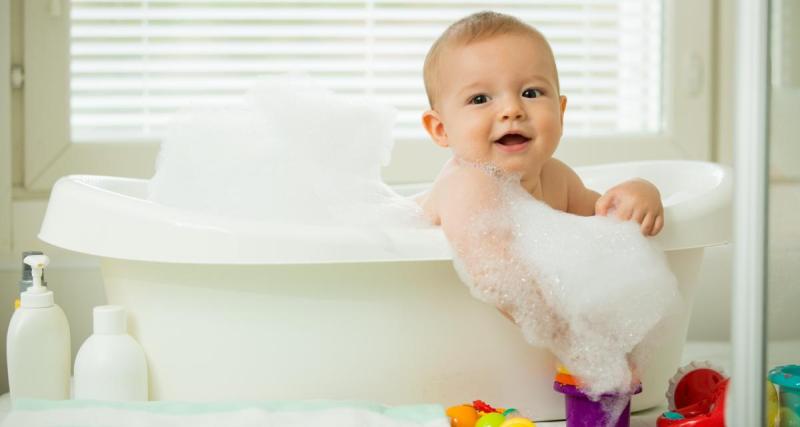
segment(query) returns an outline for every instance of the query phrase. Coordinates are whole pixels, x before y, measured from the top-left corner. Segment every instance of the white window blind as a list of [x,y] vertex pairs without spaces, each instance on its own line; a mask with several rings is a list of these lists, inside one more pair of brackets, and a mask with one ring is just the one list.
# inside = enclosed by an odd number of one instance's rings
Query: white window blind
[[273,1],[265,0],[239,1],[119,1],[71,0],[70,35],[71,135],[73,142],[113,142],[158,141],[170,114],[184,106],[219,106],[235,102],[257,75],[303,70],[340,93],[373,93],[400,109],[395,133],[397,140],[426,139],[419,117],[427,107],[422,78],[422,60],[432,42],[450,23],[474,11],[491,10],[512,14],[540,29],[549,38],[557,58],[563,94],[569,97],[564,134],[576,136],[629,133],[656,133],[661,130],[662,6],[660,1],[622,0],[517,0],[496,2],[460,0]]

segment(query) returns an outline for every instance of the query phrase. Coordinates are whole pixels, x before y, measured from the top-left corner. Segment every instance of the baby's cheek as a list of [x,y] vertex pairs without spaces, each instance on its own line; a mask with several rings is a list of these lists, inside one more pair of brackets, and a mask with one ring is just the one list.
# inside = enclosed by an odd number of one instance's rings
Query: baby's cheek
[[537,131],[541,136],[545,136],[553,140],[557,143],[562,134],[562,127],[560,121],[560,116],[549,112],[541,116],[537,124]]

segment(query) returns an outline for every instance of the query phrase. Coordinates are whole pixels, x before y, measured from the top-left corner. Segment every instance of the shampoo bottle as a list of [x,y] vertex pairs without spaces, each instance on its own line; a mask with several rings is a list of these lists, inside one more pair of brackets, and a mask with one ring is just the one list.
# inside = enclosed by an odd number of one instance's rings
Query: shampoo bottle
[[127,333],[126,312],[121,306],[108,305],[95,307],[93,312],[94,332],[82,345],[75,359],[74,398],[81,399],[116,401],[146,401],[148,397],[147,366],[143,348]]
[[61,400],[69,398],[69,387],[71,360],[69,324],[62,309],[54,303],[53,292],[42,286],[43,269],[49,262],[47,255],[29,255],[23,261],[31,267],[33,283],[21,296],[20,307],[14,312],[7,332],[7,356],[8,376],[11,399],[27,398]]

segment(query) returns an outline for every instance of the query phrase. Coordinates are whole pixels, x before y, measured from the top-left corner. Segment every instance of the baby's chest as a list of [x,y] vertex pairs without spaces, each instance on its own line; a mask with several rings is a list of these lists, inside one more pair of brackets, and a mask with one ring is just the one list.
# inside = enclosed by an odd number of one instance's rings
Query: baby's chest
[[566,188],[562,185],[555,185],[551,182],[550,186],[543,182],[541,194],[538,195],[532,194],[537,199],[546,203],[554,209],[562,211],[567,211],[568,205],[568,194]]

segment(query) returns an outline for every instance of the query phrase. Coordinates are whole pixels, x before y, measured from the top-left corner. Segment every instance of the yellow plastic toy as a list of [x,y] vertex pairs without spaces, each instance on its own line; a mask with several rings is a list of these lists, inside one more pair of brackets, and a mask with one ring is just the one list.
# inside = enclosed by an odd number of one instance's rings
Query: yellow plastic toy
[[778,394],[776,390],[774,385],[768,380],[766,383],[767,404],[766,411],[766,427],[776,427],[777,423],[777,418],[780,411]]
[[506,420],[500,427],[536,427],[535,423],[525,418],[520,417],[511,418]]
[[446,414],[450,419],[451,427],[536,427],[536,424],[532,421],[519,415],[519,412],[515,409],[495,408],[480,400],[476,400],[471,404],[463,404],[450,407],[446,410]]

